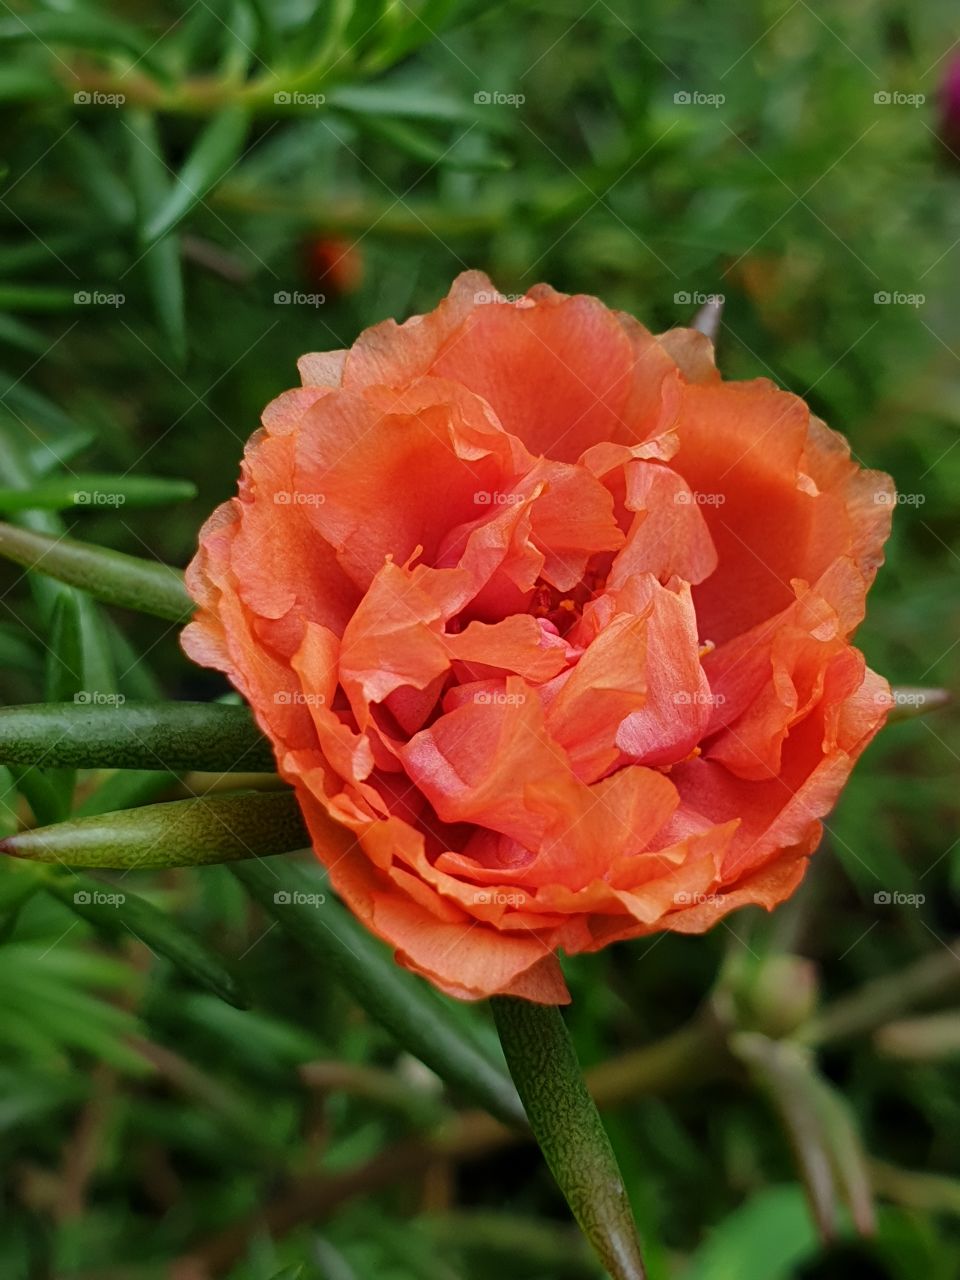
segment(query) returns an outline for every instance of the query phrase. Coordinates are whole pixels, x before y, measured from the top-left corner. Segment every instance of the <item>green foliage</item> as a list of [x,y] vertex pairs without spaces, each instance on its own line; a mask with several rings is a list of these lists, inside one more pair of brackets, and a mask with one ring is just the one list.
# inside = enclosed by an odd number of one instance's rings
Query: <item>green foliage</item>
[[[960,381],[955,287],[958,170],[937,142],[937,90],[957,34],[951,6],[870,0],[848,9],[767,3],[476,4],[473,0],[156,0],[118,5],[17,0],[0,17],[0,115],[6,123],[0,194],[0,543],[0,704],[66,703],[104,712],[76,738],[65,719],[54,736],[0,711],[0,743],[20,743],[0,769],[0,833],[164,805],[236,802],[233,763],[272,769],[245,712],[213,703],[227,686],[183,661],[175,636],[190,607],[180,577],[204,517],[230,493],[260,406],[296,381],[297,355],[349,345],[363,325],[431,307],[459,269],[481,266],[508,295],[539,281],[597,294],[657,329],[690,322],[698,293],[726,295],[718,357],[728,377],[773,376],[848,435],[860,460],[892,473],[904,498],[860,640],[870,663],[897,684],[957,687],[960,664],[956,493],[960,490]],[[344,912],[276,903],[269,866],[125,869],[100,880],[6,859],[0,865],[0,1276],[72,1280],[153,1280],[187,1257],[232,1280],[488,1280],[597,1275],[534,1148],[461,1106],[469,1093],[512,1115],[489,1012],[443,1000],[393,964]],[[960,1272],[960,1068],[949,1030],[960,990],[958,718],[950,709],[891,726],[871,748],[844,795],[800,894],[770,919],[742,912],[708,936],[625,945],[569,963],[572,1037],[593,1082],[655,1280],[825,1280],[843,1274],[950,1280]],[[121,711],[205,701],[218,725],[121,720]],[[317,266],[319,241],[362,268],[362,280]],[[835,1216],[836,1240],[823,1244],[808,1206],[811,1195]],[[316,894],[320,874],[291,863],[289,889]],[[876,1201],[877,1237],[859,1241],[853,1221],[869,1212],[869,1183]]]

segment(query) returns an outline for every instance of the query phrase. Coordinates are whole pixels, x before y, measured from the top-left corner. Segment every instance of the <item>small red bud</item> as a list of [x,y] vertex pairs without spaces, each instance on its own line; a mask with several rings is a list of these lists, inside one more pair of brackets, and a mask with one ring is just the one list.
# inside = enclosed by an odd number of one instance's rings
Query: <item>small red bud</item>
[[359,288],[363,275],[363,259],[361,251],[355,243],[342,238],[327,236],[311,236],[303,246],[304,267],[307,283],[334,299],[349,295]]

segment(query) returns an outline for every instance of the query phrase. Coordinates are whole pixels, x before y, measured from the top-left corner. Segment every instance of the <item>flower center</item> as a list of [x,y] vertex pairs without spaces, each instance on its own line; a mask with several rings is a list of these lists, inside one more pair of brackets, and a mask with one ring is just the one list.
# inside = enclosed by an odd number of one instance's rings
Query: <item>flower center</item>
[[580,620],[585,606],[604,590],[608,571],[605,567],[589,567],[581,580],[571,590],[561,591],[541,578],[536,582],[528,610],[535,618],[544,618],[553,624],[562,637]]

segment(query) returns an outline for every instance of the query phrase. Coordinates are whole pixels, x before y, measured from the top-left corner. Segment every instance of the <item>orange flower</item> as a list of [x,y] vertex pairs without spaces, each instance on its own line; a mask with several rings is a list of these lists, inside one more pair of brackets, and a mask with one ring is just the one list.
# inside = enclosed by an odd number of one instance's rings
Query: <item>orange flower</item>
[[368,329],[350,350],[302,357],[302,385],[272,402],[246,452],[239,494],[206,522],[187,582],[200,607],[183,638],[189,656],[228,673],[274,744],[281,774],[296,788],[317,850],[341,896],[406,966],[462,999],[507,993],[546,1003],[568,999],[556,952],[579,953],[658,930],[700,932],[743,903],[773,907],[795,889],[852,764],[883,722],[890,690],[850,644],[889,529],[893,493],[887,477],[857,467],[844,441],[768,380],[723,383],[706,337],[688,329],[657,336],[596,300],[538,286],[516,302],[501,297],[483,274],[465,273],[432,314]]

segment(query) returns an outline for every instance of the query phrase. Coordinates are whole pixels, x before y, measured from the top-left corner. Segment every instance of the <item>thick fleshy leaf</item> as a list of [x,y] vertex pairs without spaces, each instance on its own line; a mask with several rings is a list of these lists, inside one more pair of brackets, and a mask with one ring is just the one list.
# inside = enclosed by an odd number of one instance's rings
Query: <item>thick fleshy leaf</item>
[[505,1055],[534,1133],[547,1162],[576,1219],[613,1280],[642,1280],[645,1275],[640,1243],[623,1182],[611,1145],[583,1077],[573,1043],[558,1006],[536,1004],[511,997],[498,997],[491,1001]]
[[307,950],[319,959],[326,971],[336,976],[373,1019],[387,1028],[401,1044],[452,1085],[462,1089],[493,1114],[513,1126],[524,1125],[523,1109],[507,1074],[471,1038],[452,1023],[439,998],[423,982],[395,964],[383,946],[363,928],[333,896],[318,866],[309,869],[287,860],[261,861],[242,863],[230,868],[254,898]]
[[108,695],[100,702],[98,692],[83,690],[69,703],[28,704],[0,709],[0,763],[88,768],[144,769],[177,772],[189,770],[216,772],[274,772],[276,767],[271,746],[261,734],[246,706],[191,702],[145,703],[126,702]]
[[[83,626],[80,608],[80,599],[76,592],[64,590],[55,601],[50,621],[50,638],[47,652],[44,693],[48,703],[56,703],[73,697],[84,686],[84,659]],[[47,761],[48,775],[54,788],[62,797],[65,817],[71,810],[75,780],[75,771],[69,767],[50,770],[55,762]]]
[[195,608],[184,587],[182,573],[169,566],[72,539],[41,533],[4,523],[0,525],[0,555],[23,566],[85,591],[97,599],[173,621],[185,621]]
[[310,845],[295,796],[289,791],[273,792],[232,792],[91,816],[19,832],[0,841],[0,853],[35,862],[106,869],[139,869],[203,865],[289,852]]
[[50,875],[46,885],[47,889],[98,930],[111,936],[132,936],[143,943],[152,951],[165,957],[190,979],[213,992],[235,1007],[246,1008],[249,1002],[241,987],[222,959],[189,930],[174,922],[170,915],[143,898],[121,887],[80,875]]
[[76,474],[47,480],[25,488],[0,489],[0,512],[9,513],[32,509],[60,510],[71,509],[102,511],[110,508],[158,506],[191,499],[197,494],[196,486],[188,481],[155,477],[94,474]]

